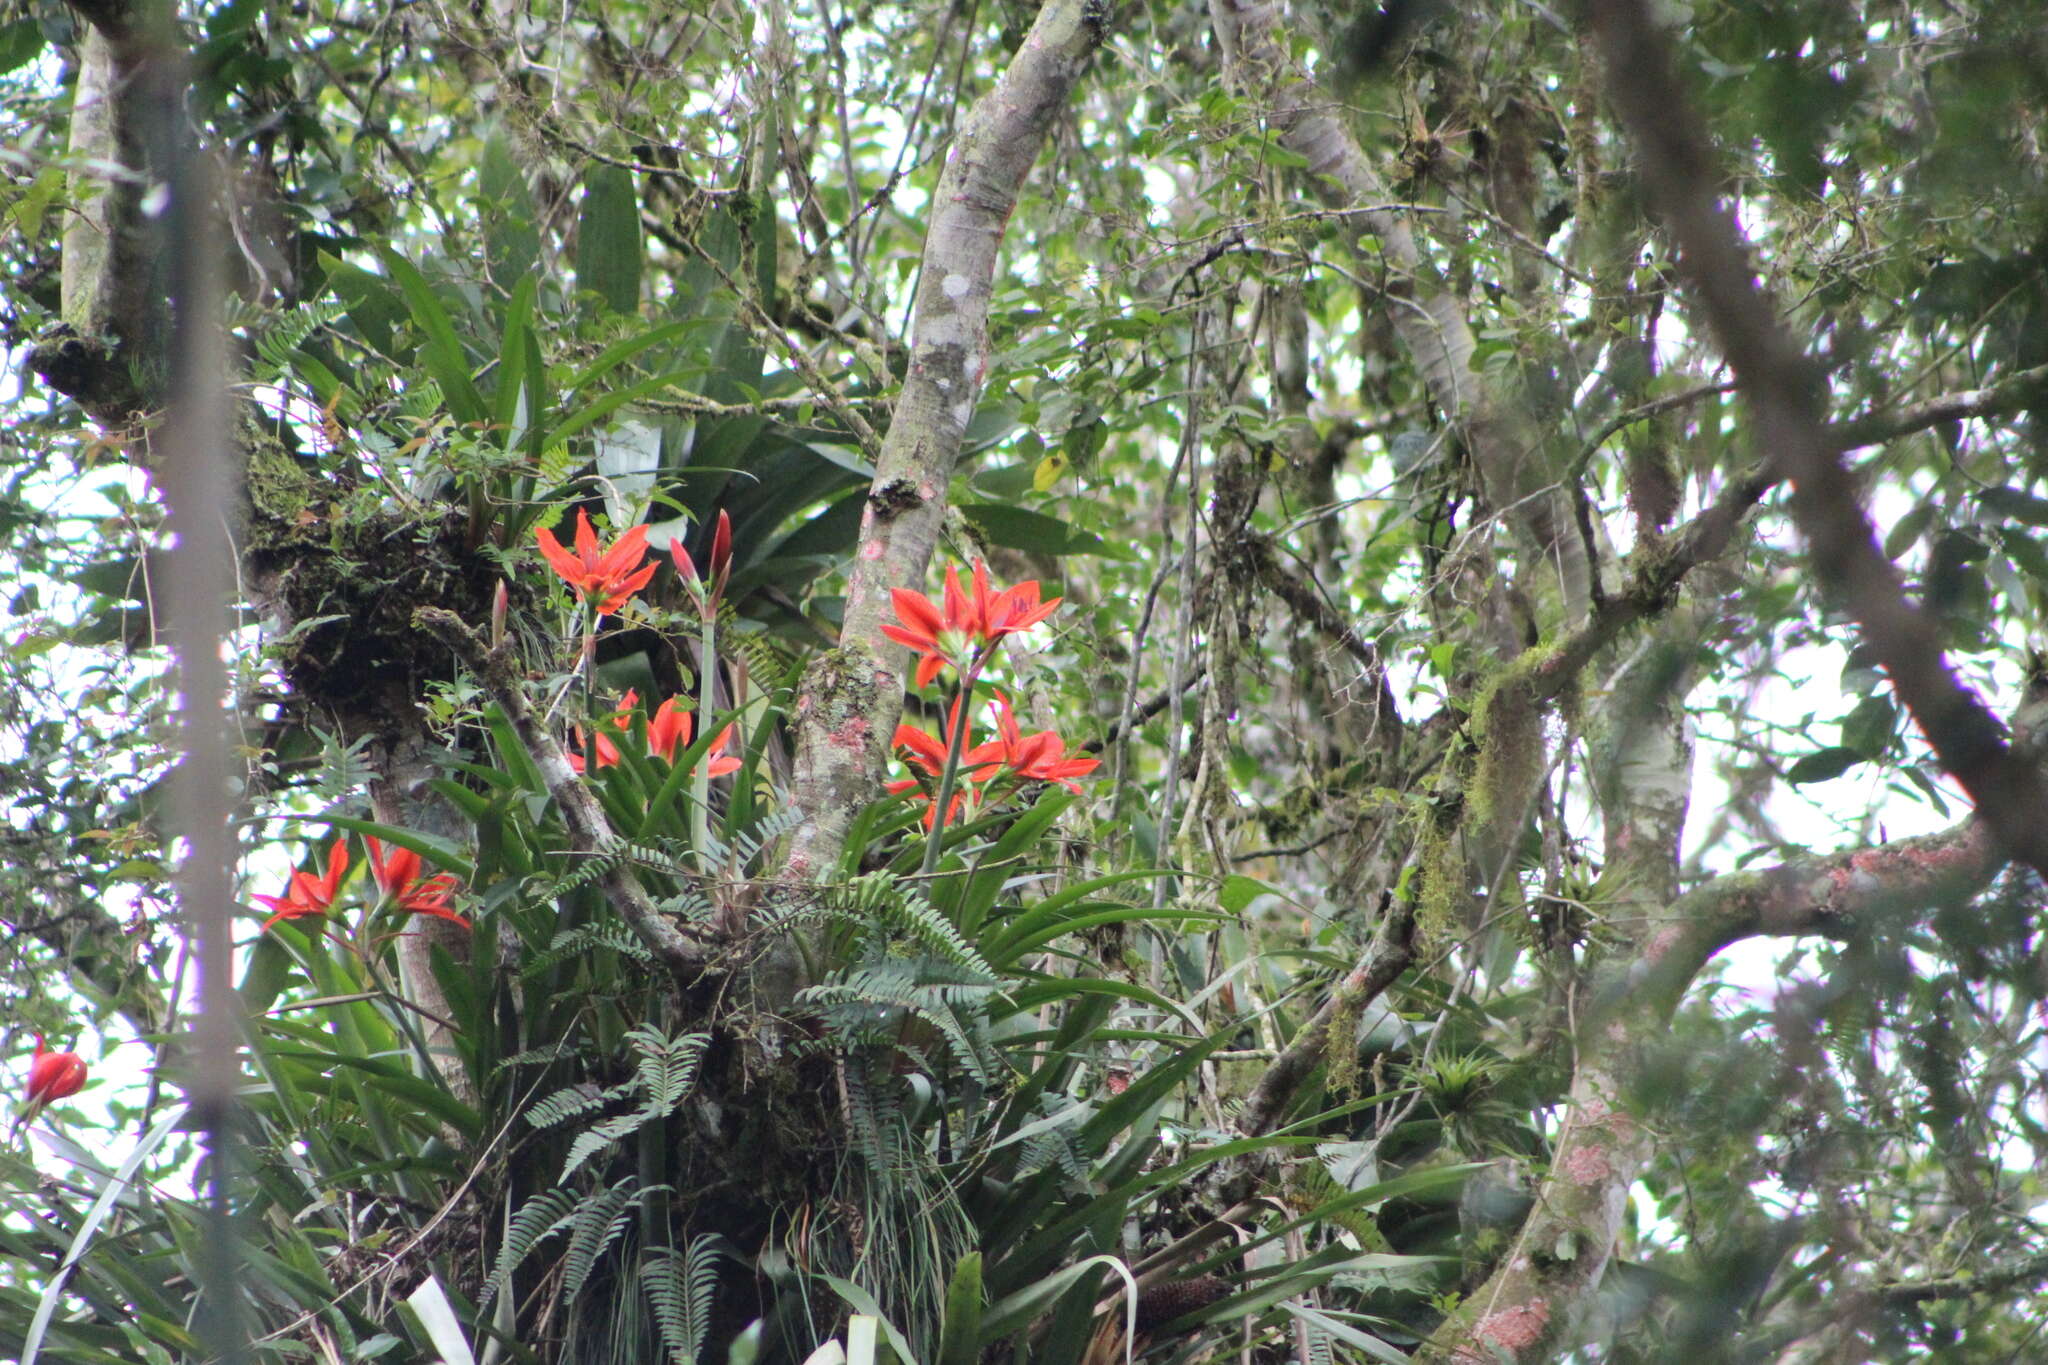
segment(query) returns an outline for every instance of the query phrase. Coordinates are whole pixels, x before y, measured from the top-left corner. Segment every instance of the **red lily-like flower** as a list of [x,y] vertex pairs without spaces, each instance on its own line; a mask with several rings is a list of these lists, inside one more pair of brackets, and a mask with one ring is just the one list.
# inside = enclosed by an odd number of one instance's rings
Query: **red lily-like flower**
[[452,874],[442,873],[410,883],[399,896],[400,908],[410,913],[426,915],[447,920],[467,929],[472,928],[470,919],[455,910],[449,902],[459,888],[459,882]]
[[[924,772],[931,782],[914,778],[888,783],[885,789],[892,794],[907,795],[914,801],[922,801],[927,805],[923,822],[928,829],[933,826],[936,805],[931,786],[942,778],[948,752],[948,739],[904,723],[895,732],[893,743],[908,765]],[[981,770],[969,771],[981,749],[963,751],[960,773],[971,781],[984,781],[997,770],[991,765]],[[946,819],[950,825],[970,798],[971,788],[963,784],[957,786],[948,804]],[[949,718],[954,725],[959,722],[959,705],[956,699]]]
[[346,835],[336,839],[330,850],[324,875],[317,877],[304,869],[295,871],[283,896],[256,895],[252,898],[275,911],[261,926],[266,930],[281,920],[326,914],[332,907],[349,864]]
[[1063,597],[1040,603],[1040,584],[1035,580],[1027,580],[992,596],[989,592],[985,565],[977,559],[973,573],[975,607],[984,639],[992,642],[1002,636],[1027,630],[1046,619],[1063,601]]
[[[688,747],[693,731],[693,713],[678,706],[679,698],[671,697],[662,703],[649,723],[648,732],[649,751],[670,764],[674,764],[677,752]],[[722,753],[728,743],[734,727],[729,724],[713,742],[705,758],[705,775],[715,778],[737,771],[742,765],[740,758]]]
[[[637,703],[637,690],[629,690],[624,696],[619,707],[606,723],[596,727],[594,741],[590,748],[594,751],[595,767],[602,768],[616,765],[620,760],[620,751],[614,741],[606,732],[606,726],[623,732],[630,729],[633,710]],[[585,756],[572,752],[566,755],[571,768],[578,774],[585,774],[589,759]],[[576,733],[581,740],[582,730],[577,726]]]
[[44,1037],[38,1033],[25,1092],[28,1117],[32,1117],[48,1104],[77,1094],[87,1081],[87,1066],[74,1051],[46,1051]]
[[1101,759],[1086,756],[1066,757],[1064,741],[1055,732],[1048,730],[1026,737],[1023,733],[1006,699],[998,694],[991,703],[998,729],[998,739],[978,747],[966,756],[967,761],[994,764],[1007,768],[1023,780],[1057,782],[1075,791],[1081,790],[1073,778],[1088,774],[1100,766]]
[[577,592],[580,599],[594,604],[599,615],[614,613],[653,578],[655,564],[640,565],[647,553],[645,524],[633,526],[617,538],[609,548],[600,552],[586,511],[579,508],[573,553],[565,550],[550,530],[536,527],[535,536],[540,550],[554,571]]
[[882,635],[919,653],[914,685],[919,688],[927,686],[947,663],[962,669],[961,661],[973,635],[972,624],[967,617],[965,600],[959,592],[957,568],[948,566],[945,613],[925,595],[906,588],[892,589],[892,598],[899,624],[881,626]]
[[726,510],[720,509],[714,530],[708,571],[701,580],[694,561],[679,536],[671,542],[671,557],[688,593],[700,616],[709,621],[716,618],[718,604],[730,578],[732,558],[732,541],[730,517]]
[[985,563],[977,559],[972,570],[972,597],[962,587],[956,565],[946,567],[943,610],[926,595],[902,587],[891,591],[899,623],[880,627],[886,637],[919,652],[915,686],[924,687],[949,663],[964,673],[978,644],[985,647],[1010,634],[1021,632],[1046,619],[1063,599],[1040,603],[1040,586],[1034,579],[995,594],[990,590]]
[[678,697],[672,697],[662,702],[649,722],[648,731],[649,752],[673,764],[676,750],[688,747],[693,731],[693,713],[678,706]]
[[448,873],[423,875],[422,861],[416,851],[395,846],[386,858],[382,843],[374,836],[366,836],[373,876],[386,898],[396,900],[401,908],[411,913],[431,915],[470,928],[470,921],[450,907],[449,900],[459,887],[458,878]]

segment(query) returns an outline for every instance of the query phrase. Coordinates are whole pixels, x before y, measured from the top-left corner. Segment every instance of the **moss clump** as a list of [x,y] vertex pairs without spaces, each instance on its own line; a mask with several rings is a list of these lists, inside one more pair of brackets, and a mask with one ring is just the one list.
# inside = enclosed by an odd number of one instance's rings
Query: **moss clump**
[[246,433],[245,565],[251,589],[269,619],[279,666],[297,698],[310,708],[339,719],[348,732],[382,728],[408,714],[428,683],[454,676],[453,658],[441,643],[412,625],[415,608],[435,605],[479,624],[489,617],[491,596],[505,573],[493,554],[470,546],[467,515],[453,507],[399,508],[367,490],[351,491],[320,476],[316,468],[257,433]]
[[1344,990],[1340,985],[1326,1028],[1324,1053],[1327,1060],[1325,1086],[1331,1100],[1342,1102],[1358,1094],[1359,1059],[1358,1030],[1364,1003],[1360,992]]
[[1542,709],[1534,683],[1535,676],[1552,658],[1553,650],[1541,646],[1529,649],[1484,683],[1475,701],[1469,732],[1479,748],[1467,797],[1467,818],[1488,834],[1491,845],[1512,837],[1515,831],[1498,828],[1502,820],[1520,821],[1544,769]]
[[1463,858],[1459,851],[1458,833],[1462,825],[1462,803],[1454,796],[1441,797],[1437,809],[1426,813],[1418,849],[1416,907],[1416,930],[1418,942],[1431,953],[1442,949],[1456,938],[1456,927],[1462,919],[1462,911],[1468,901]]

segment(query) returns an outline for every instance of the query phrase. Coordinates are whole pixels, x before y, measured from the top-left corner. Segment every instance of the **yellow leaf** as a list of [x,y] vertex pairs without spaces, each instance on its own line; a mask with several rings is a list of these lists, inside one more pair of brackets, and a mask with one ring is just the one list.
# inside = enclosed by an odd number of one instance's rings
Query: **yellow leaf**
[[1034,472],[1033,485],[1037,492],[1048,492],[1067,472],[1068,462],[1063,453],[1055,451],[1040,460]]

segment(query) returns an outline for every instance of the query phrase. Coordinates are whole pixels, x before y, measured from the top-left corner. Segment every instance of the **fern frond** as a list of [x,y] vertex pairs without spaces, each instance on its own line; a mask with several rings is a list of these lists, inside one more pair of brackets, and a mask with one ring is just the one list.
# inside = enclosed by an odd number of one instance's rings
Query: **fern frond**
[[565,1158],[558,1184],[564,1184],[586,1161],[672,1111],[690,1093],[704,1051],[709,1041],[709,1034],[687,1034],[671,1039],[651,1026],[639,1026],[625,1036],[637,1054],[635,1080],[602,1093],[605,1100],[641,1091],[643,1103],[633,1112],[599,1120],[576,1135]]
[[483,1290],[479,1306],[487,1309],[501,1287],[509,1283],[510,1277],[539,1243],[569,1224],[581,1195],[574,1191],[558,1188],[533,1195],[510,1219],[505,1241]]
[[652,962],[652,954],[630,930],[618,923],[598,923],[558,932],[547,949],[535,954],[521,972],[522,981],[531,981],[561,962],[601,949],[607,949],[643,962]]
[[712,913],[712,905],[701,889],[695,886],[689,886],[675,896],[662,899],[656,902],[656,910],[664,915],[681,919],[690,923],[700,923],[709,919]]
[[526,1112],[525,1118],[535,1128],[551,1127],[600,1107],[616,1095],[588,1082],[582,1082],[555,1091]]
[[254,347],[259,361],[256,373],[265,378],[281,375],[293,370],[293,352],[300,348],[313,333],[329,326],[345,315],[346,308],[338,298],[299,303],[290,310],[269,315],[260,329],[254,325],[255,318],[242,320],[247,330],[255,333]]
[[644,1025],[628,1031],[624,1038],[637,1052],[638,1084],[647,1092],[646,1107],[651,1113],[666,1114],[675,1108],[692,1088],[701,1058],[710,1040],[709,1033],[691,1033],[671,1040],[652,1026]]
[[500,1058],[495,1065],[494,1074],[516,1066],[551,1064],[561,1060],[565,1053],[564,1047],[559,1044],[522,1050]]
[[628,1175],[614,1185],[582,1203],[574,1216],[564,1263],[563,1300],[568,1303],[575,1300],[602,1253],[622,1234],[642,1195],[633,1176]]
[[639,1269],[639,1280],[652,1308],[671,1365],[695,1365],[708,1333],[721,1239],[711,1235],[701,1235],[693,1239],[683,1254],[668,1248],[649,1248],[645,1253]]
[[933,907],[921,891],[905,889],[900,896],[884,900],[878,908],[882,922],[911,938],[932,955],[960,965],[987,979],[995,979],[995,973],[979,952],[962,937],[956,927]]
[[805,812],[792,808],[786,808],[770,814],[747,828],[736,832],[731,838],[728,849],[731,858],[725,865],[751,865],[758,856],[762,848],[803,823]]
[[567,1152],[558,1184],[565,1184],[580,1167],[592,1157],[607,1150],[621,1140],[631,1135],[660,1115],[650,1114],[644,1110],[637,1110],[630,1113],[602,1120],[579,1132]]
[[695,876],[696,854],[686,841],[659,837],[646,841],[620,840],[608,847],[582,856],[572,871],[545,886],[546,894],[552,898],[564,897],[594,885],[628,865],[665,875],[685,878]]

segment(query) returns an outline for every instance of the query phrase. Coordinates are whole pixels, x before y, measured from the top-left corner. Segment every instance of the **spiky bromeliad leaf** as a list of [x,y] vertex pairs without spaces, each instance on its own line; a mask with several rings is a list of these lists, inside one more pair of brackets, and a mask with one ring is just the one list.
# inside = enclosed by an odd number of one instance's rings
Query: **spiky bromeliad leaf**
[[672,1365],[695,1365],[707,1334],[713,1294],[716,1286],[716,1263],[720,1252],[720,1239],[711,1235],[701,1235],[693,1239],[684,1253],[667,1248],[650,1248],[644,1253],[638,1274],[652,1309]]

